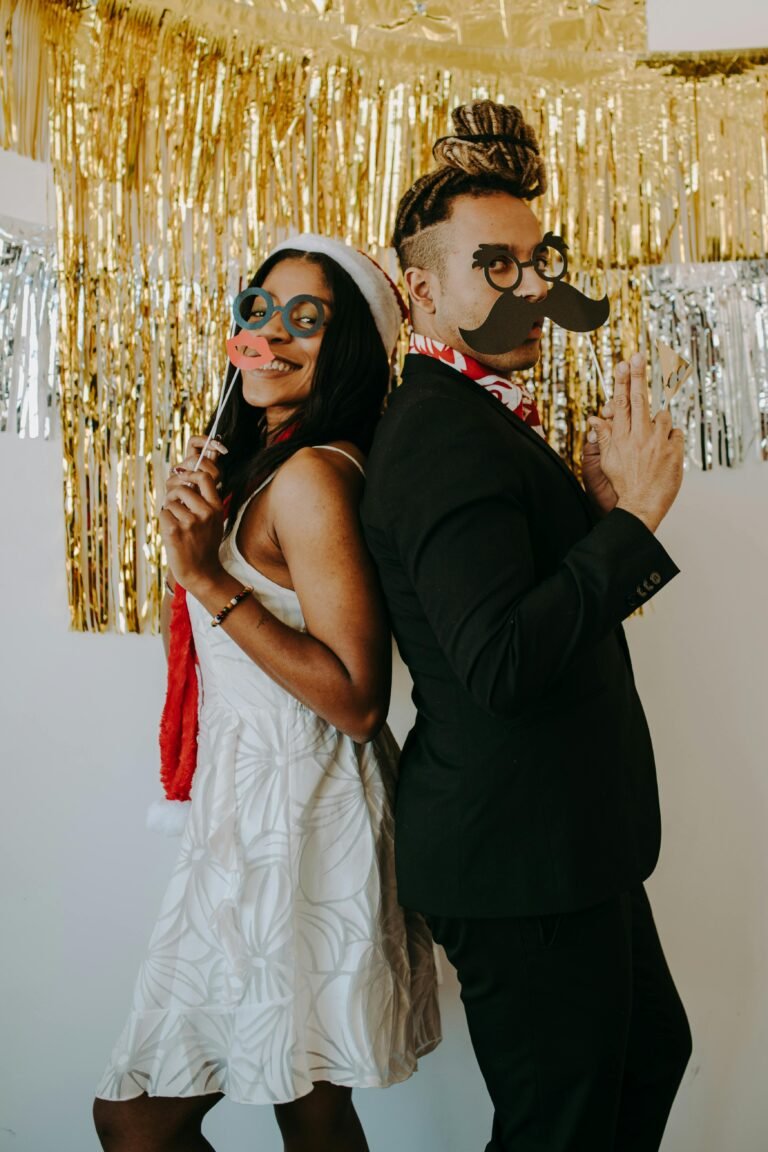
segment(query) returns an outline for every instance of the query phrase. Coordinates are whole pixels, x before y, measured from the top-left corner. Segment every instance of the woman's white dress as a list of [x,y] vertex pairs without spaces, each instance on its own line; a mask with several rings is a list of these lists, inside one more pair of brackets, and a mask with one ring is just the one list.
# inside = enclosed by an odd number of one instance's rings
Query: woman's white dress
[[[202,679],[197,765],[181,850],[135,988],[132,1010],[96,1094],[114,1101],[141,1095],[182,1097],[221,1092],[238,1102],[275,1104],[306,1095],[318,1079],[352,1087],[385,1086],[409,1078],[419,1057],[437,1046],[440,1032],[432,942],[423,920],[398,907],[394,872],[392,803],[399,749],[387,729],[371,744],[358,745],[297,701],[258,668],[192,597],[187,597]],[[220,551],[225,568],[244,583],[253,585],[261,603],[291,628],[306,630],[297,596],[245,563],[235,540],[244,507]]]

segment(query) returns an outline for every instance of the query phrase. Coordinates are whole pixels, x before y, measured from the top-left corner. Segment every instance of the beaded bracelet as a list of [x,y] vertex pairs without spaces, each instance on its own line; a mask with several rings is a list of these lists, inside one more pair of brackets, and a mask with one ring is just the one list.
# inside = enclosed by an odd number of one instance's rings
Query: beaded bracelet
[[244,586],[239,593],[232,597],[230,601],[211,619],[211,626],[215,627],[221,624],[231,611],[247,597],[253,592],[253,586]]

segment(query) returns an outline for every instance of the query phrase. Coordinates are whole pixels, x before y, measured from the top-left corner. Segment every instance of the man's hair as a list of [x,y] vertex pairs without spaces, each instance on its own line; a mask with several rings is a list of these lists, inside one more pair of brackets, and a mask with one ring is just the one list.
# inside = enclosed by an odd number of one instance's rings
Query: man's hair
[[433,155],[439,166],[415,182],[400,201],[392,240],[402,269],[414,266],[442,272],[443,246],[436,226],[449,218],[454,200],[463,195],[479,197],[501,192],[527,200],[537,197],[546,190],[546,174],[535,133],[518,108],[482,100],[458,107],[453,112],[454,134],[440,139],[434,144]]

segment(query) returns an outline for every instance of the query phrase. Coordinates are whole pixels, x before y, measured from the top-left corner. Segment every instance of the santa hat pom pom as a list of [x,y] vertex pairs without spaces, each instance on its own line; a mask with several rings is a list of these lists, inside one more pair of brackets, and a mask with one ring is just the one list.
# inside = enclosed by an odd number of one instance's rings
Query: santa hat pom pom
[[163,799],[152,802],[148,810],[146,821],[149,830],[169,836],[179,836],[183,833],[187,819],[190,805],[190,801],[183,801]]

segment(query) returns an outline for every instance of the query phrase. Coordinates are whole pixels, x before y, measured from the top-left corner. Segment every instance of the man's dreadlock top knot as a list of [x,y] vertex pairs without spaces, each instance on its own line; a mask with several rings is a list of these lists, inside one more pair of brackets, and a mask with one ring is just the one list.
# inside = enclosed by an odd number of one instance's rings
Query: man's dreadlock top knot
[[497,104],[489,100],[481,100],[456,108],[452,114],[454,133],[437,141],[433,149],[433,155],[441,168],[453,169],[471,175],[494,173],[509,181],[515,195],[527,200],[541,195],[546,189],[546,173],[535,134],[518,107]]
[[524,118],[520,109],[512,105],[501,105],[489,100],[478,100],[455,109],[452,113],[454,133],[436,141],[432,152],[439,166],[415,182],[401,199],[397,214],[393,239],[402,267],[422,263],[425,253],[419,251],[418,234],[449,217],[453,199],[461,195],[480,196],[498,192],[529,200],[542,195],[547,187],[545,167],[534,131]]

